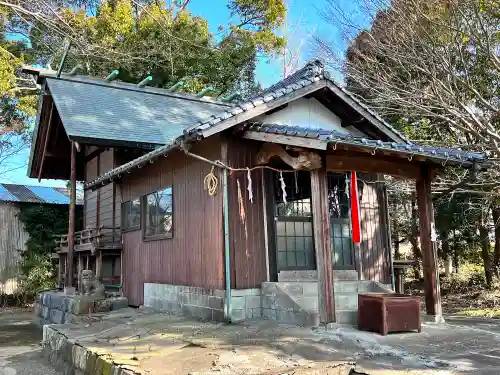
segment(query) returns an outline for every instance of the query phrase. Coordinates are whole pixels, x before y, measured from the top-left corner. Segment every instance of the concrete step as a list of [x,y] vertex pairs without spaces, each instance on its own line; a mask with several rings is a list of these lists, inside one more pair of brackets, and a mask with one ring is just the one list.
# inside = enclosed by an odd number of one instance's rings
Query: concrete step
[[358,294],[346,293],[336,293],[335,296],[335,309],[338,310],[356,310],[357,312],[358,304]]
[[[280,271],[278,274],[278,282],[299,281],[318,281],[318,274],[317,270],[298,270],[296,271]],[[347,280],[356,281],[358,280],[358,275],[357,271],[353,270],[333,270],[333,279],[337,281]]]
[[374,287],[373,281],[338,281],[334,283],[334,293],[365,293],[372,292]]
[[278,282],[303,281],[318,281],[318,274],[316,270],[298,270],[296,271],[280,271],[278,274]]
[[336,313],[336,323],[340,324],[344,324],[357,325],[358,321],[358,314],[357,310],[337,310]]
[[301,282],[266,282],[261,284],[261,295],[262,315],[263,317],[285,323],[311,327],[319,325],[319,316],[317,304],[318,299],[317,296],[309,296],[304,294],[304,288]]
[[295,298],[295,301],[305,310],[318,310],[319,308],[319,300],[318,296],[312,296],[314,297],[306,296],[302,296],[304,297],[299,297]]

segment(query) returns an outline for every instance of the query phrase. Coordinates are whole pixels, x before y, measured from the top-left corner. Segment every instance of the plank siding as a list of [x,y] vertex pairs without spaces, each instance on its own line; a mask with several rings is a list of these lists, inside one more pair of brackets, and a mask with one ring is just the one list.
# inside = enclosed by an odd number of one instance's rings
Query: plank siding
[[[261,283],[267,280],[265,237],[262,182],[263,176],[263,169],[258,169],[251,172],[253,196],[253,203],[249,202],[248,181],[246,172],[231,173],[228,178],[229,208],[229,222],[231,254],[231,286],[236,289],[253,288],[260,288]],[[260,143],[238,139],[230,139],[228,147],[228,164],[234,168],[244,168],[255,165],[255,157],[259,149]],[[242,201],[238,200],[238,180],[240,185]]]
[[[97,197],[98,191],[85,190],[84,195],[84,228],[92,228],[97,226]],[[98,171],[97,166],[98,158],[94,158],[86,163],[85,168],[85,180],[90,181],[98,177],[97,173]],[[87,155],[95,149],[94,147],[88,147],[86,153]]]
[[[114,204],[114,197],[113,192],[115,182],[99,188],[99,216],[98,225],[103,226],[112,227],[114,222],[113,218],[115,213],[113,212]],[[101,175],[110,170],[114,168],[114,153],[113,149],[108,149],[100,154],[98,159],[99,161],[99,171]]]
[[[369,174],[359,173],[360,197],[361,243],[362,271],[364,280],[373,280],[385,283],[390,283],[389,243],[388,238],[388,229],[385,217],[385,200],[383,183],[374,182],[378,179],[377,174]],[[382,181],[382,176],[378,178]]]
[[25,249],[25,244],[29,237],[28,233],[24,229],[22,222],[18,218],[19,208],[15,205],[7,203],[0,203],[0,294],[11,294],[15,292],[17,288],[17,264],[21,258],[19,251]]
[[[130,305],[137,306],[143,304],[143,286],[145,282],[195,286],[209,288],[224,289],[224,255],[222,201],[222,174],[220,170],[214,170],[219,181],[217,193],[210,197],[204,189],[204,178],[211,170],[211,165],[187,156],[180,152],[176,152],[124,177],[121,186],[122,200],[127,201],[172,185],[173,191],[173,238],[151,241],[143,241],[141,229],[123,233],[123,252],[124,294],[128,297]],[[221,144],[218,137],[214,137],[197,144],[192,148],[192,152],[214,160],[221,159]]]

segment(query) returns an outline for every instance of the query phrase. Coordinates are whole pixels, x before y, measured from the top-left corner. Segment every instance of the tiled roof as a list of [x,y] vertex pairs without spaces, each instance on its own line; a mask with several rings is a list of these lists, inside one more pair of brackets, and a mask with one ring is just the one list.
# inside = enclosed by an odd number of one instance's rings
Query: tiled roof
[[55,78],[47,77],[46,81],[68,136],[72,139],[97,139],[108,140],[138,144],[163,145],[171,142],[183,134],[183,129],[211,116],[225,111],[230,105],[215,101],[197,98],[193,95],[173,93],[167,90],[148,87],[140,88],[135,85],[117,82],[110,82],[82,77]]
[[[35,203],[56,204],[69,204],[70,202],[69,191],[65,188],[58,188],[12,184],[0,183],[0,201],[9,202]],[[77,190],[77,204],[83,204],[83,193],[81,190]]]
[[405,136],[385,121],[385,120],[363,103],[351,93],[336,83],[331,79],[330,75],[324,68],[324,64],[319,60],[313,60],[305,65],[303,68],[260,93],[253,98],[245,102],[240,103],[225,111],[211,116],[207,119],[201,120],[195,125],[184,130],[186,134],[192,134],[207,129],[233,117],[247,111],[264,103],[267,103],[321,80],[325,80],[341,93],[373,117],[374,121],[379,123],[380,126],[388,129],[406,143],[410,143]]
[[[486,158],[483,154],[464,152],[457,150],[414,145],[402,134],[385,121],[377,114],[361,102],[352,94],[332,81],[322,62],[318,60],[313,60],[295,73],[265,90],[255,97],[247,101],[216,112],[190,126],[184,127],[184,136],[196,139],[199,133],[258,106],[288,95],[300,89],[321,81],[325,82],[334,92],[351,105],[361,108],[373,124],[381,129],[386,129],[402,142],[384,142],[375,140],[363,139],[356,140],[353,138],[349,140],[338,138],[334,140],[334,134],[326,130],[320,132],[328,132],[328,137],[332,137],[332,142],[354,142],[358,145],[363,145],[374,150],[377,144],[379,149],[388,147],[393,151],[408,154],[408,156],[419,154],[426,155],[427,158],[463,165],[471,165],[473,160],[482,161]],[[139,158],[112,170],[92,181],[85,183],[85,189],[94,188],[120,177],[124,173],[129,173],[132,168],[143,165],[147,162],[151,162],[177,148],[184,141],[183,135],[171,140],[162,146]],[[311,129],[305,129],[309,133],[316,131]],[[270,130],[275,128],[271,125]]]
[[350,134],[336,131],[321,129],[311,129],[302,127],[274,124],[264,124],[255,123],[245,126],[245,130],[264,133],[319,140],[331,145],[350,145],[355,146],[369,150],[373,152],[382,151],[388,151],[395,153],[402,154],[411,158],[414,156],[422,156],[430,160],[448,165],[453,165],[470,166],[475,162],[484,162],[487,158],[485,154],[481,153],[450,148],[425,146],[411,143],[406,144],[394,142],[383,142],[379,140],[374,140],[361,137],[356,137]]

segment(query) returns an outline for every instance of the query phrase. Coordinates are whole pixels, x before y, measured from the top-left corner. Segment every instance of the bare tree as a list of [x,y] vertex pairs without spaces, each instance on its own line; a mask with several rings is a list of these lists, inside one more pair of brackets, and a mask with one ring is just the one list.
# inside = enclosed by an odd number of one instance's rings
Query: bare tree
[[0,134],[0,178],[16,170],[21,169],[26,167],[26,164],[17,162],[14,158],[19,155],[24,151],[28,149],[29,143],[29,138],[27,134],[21,134],[13,132],[8,132],[6,133]]
[[364,11],[362,19],[371,21],[371,29],[364,29],[356,20],[360,18],[358,13],[355,18],[344,12],[336,0],[326,0],[327,5],[321,13],[329,24],[340,28],[340,34],[350,41],[348,51],[339,51],[327,37],[317,37],[317,44],[330,66],[341,71],[345,76],[349,88],[362,97],[374,108],[386,117],[404,119],[411,125],[420,125],[424,119],[441,140],[486,152],[495,160],[499,158],[500,144],[500,118],[498,90],[500,86],[500,14],[497,1],[457,0],[391,0],[358,0],[359,7]]

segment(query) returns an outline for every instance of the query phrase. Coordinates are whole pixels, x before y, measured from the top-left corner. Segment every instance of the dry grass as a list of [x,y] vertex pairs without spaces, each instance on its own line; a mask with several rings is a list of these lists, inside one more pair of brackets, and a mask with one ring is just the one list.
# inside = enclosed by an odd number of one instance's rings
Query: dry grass
[[[500,318],[500,280],[496,281],[490,290],[485,288],[483,271],[482,267],[477,265],[465,264],[461,268],[458,274],[453,274],[447,277],[441,274],[441,288],[443,308],[443,312],[447,314],[463,315],[470,316],[479,317]],[[406,292],[410,292],[411,294],[423,296],[423,284],[422,280],[409,280],[406,284]]]

